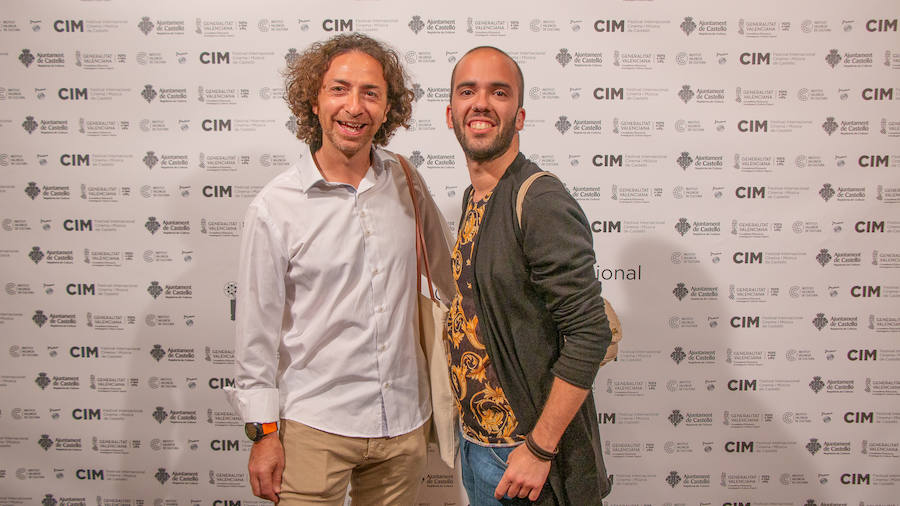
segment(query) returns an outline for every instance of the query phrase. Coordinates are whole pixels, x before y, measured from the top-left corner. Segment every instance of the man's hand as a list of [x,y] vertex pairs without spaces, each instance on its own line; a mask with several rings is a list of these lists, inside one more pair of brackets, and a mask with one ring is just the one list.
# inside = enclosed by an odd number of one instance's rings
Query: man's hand
[[499,500],[505,496],[523,498],[528,497],[530,501],[536,501],[540,495],[543,486],[549,473],[551,462],[540,460],[533,455],[523,443],[512,451],[507,458],[507,467],[495,491],[494,497]]
[[282,476],[285,461],[283,448],[277,432],[264,437],[252,446],[248,465],[250,485],[255,496],[272,501],[277,504],[279,500],[278,495],[281,491]]

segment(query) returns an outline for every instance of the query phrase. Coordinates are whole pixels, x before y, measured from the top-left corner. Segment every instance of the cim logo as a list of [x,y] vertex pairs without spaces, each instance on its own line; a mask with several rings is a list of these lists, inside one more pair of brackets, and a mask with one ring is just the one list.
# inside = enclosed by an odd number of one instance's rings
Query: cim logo
[[101,409],[85,408],[75,408],[72,412],[72,418],[75,420],[101,420],[102,418]]
[[80,480],[104,480],[104,471],[95,469],[76,469],[75,474],[76,478]]
[[850,288],[850,296],[857,298],[881,298],[881,287],[877,285],[873,286],[869,285],[856,285]]
[[738,264],[763,264],[763,252],[744,252],[735,252],[732,256],[733,263]]
[[864,412],[858,411],[854,412],[850,411],[843,414],[843,420],[847,423],[851,424],[868,423],[874,423],[874,413],[870,411],[871,412]]
[[594,89],[593,94],[594,98],[598,100],[620,100],[624,99],[624,92],[623,88],[609,88],[599,87]]
[[729,441],[724,444],[724,448],[725,452],[730,453],[753,453],[754,449],[754,442],[750,441]]
[[854,226],[854,230],[858,233],[883,233],[885,230],[885,221],[857,221]]
[[766,187],[747,186],[740,186],[735,188],[735,197],[742,199],[755,199],[759,198],[761,199],[765,198]]
[[858,165],[865,168],[872,167],[888,167],[890,163],[890,155],[873,155],[861,155],[858,159]]
[[232,123],[231,119],[204,119],[201,123],[201,128],[205,131],[222,132],[227,131],[231,131],[232,127]]
[[602,220],[598,220],[591,223],[591,229],[596,233],[622,233],[621,221]]
[[740,502],[732,501],[730,502],[726,502],[722,503],[722,506],[751,506],[751,502]]
[[608,413],[598,412],[598,423],[603,424],[616,424],[616,413]]
[[240,451],[240,445],[238,440],[226,440],[216,439],[210,441],[210,449],[214,451]]
[[771,65],[771,53],[751,52],[745,52],[740,54],[739,61],[742,65]]
[[76,154],[62,154],[59,159],[62,166],[90,166],[90,154]]
[[230,64],[230,52],[218,52],[204,51],[199,54],[199,61],[203,64]]
[[93,231],[93,224],[91,219],[67,219],[63,221],[63,229],[67,231]]
[[592,162],[594,166],[601,167],[622,167],[623,161],[623,156],[619,154],[620,155],[602,154],[597,154],[592,158]]
[[898,19],[870,19],[865,23],[866,30],[870,32],[889,32],[887,31],[897,32],[898,26]]
[[596,32],[625,32],[625,20],[610,20],[600,19],[594,22],[594,28]]
[[870,485],[871,481],[870,474],[866,473],[845,473],[840,476],[840,482],[845,485]]
[[760,320],[760,316],[735,316],[730,319],[730,324],[732,328],[759,328]]
[[852,349],[847,351],[847,359],[851,361],[877,361],[877,349]]
[[757,380],[737,379],[732,379],[728,381],[727,386],[728,390],[733,391],[757,391]]
[[329,32],[334,32],[353,31],[353,19],[325,19],[322,23],[322,27],[324,31]]
[[220,499],[212,501],[212,506],[241,506],[241,500]]
[[207,185],[202,188],[201,192],[204,197],[213,198],[228,198],[232,197],[232,186],[228,185]]
[[92,283],[68,283],[65,290],[68,295],[79,296],[91,296],[96,295],[96,286]]
[[212,389],[221,389],[227,387],[235,387],[235,382],[234,378],[223,378],[210,378],[208,382],[208,386]]
[[861,93],[862,100],[871,101],[894,100],[894,88],[864,88]]
[[747,133],[751,133],[768,132],[768,120],[741,120],[737,122],[737,127],[740,132]]
[[59,88],[58,93],[58,97],[62,100],[88,100],[88,88]]
[[56,32],[63,33],[72,33],[76,32],[83,33],[84,31],[84,20],[55,20],[53,23],[53,28]]
[[91,347],[87,346],[71,346],[69,352],[70,356],[74,358],[99,358],[99,349],[95,346]]

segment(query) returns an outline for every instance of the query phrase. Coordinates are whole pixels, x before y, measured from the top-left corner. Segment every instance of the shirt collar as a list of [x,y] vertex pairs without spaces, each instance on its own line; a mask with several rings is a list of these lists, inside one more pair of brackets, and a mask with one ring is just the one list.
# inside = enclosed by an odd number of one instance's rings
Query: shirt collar
[[[300,185],[300,189],[306,192],[317,186],[323,188],[331,186],[344,186],[342,185],[336,185],[325,180],[315,164],[311,150],[310,149],[307,156],[303,157],[297,164]],[[363,178],[360,182],[358,190],[360,192],[375,185],[378,180],[380,180],[385,170],[389,171],[390,165],[384,162],[390,159],[384,151],[373,146],[371,155],[372,163]]]

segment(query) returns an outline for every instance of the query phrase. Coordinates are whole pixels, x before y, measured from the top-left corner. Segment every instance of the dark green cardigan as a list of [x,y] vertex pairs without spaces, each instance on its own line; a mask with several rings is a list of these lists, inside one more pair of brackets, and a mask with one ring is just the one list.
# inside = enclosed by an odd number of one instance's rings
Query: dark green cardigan
[[[474,298],[482,337],[504,392],[519,422],[519,433],[532,431],[548,396],[554,376],[581,388],[590,389],[611,337],[601,295],[601,286],[594,273],[595,256],[589,223],[579,205],[555,177],[539,177],[528,191],[523,206],[521,231],[517,223],[515,205],[517,191],[524,179],[540,169],[519,153],[494,188],[474,245]],[[558,504],[599,505],[611,488],[603,461],[593,395],[589,395],[562,437],[548,479]],[[554,504],[545,490],[537,504]],[[463,214],[472,190],[470,185],[463,198]]]

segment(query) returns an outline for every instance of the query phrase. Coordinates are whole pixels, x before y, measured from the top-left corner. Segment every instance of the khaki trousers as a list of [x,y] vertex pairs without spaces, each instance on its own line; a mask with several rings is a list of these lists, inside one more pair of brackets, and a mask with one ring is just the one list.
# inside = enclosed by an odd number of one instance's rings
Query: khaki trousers
[[390,438],[360,438],[341,436],[321,431],[291,420],[282,420],[280,437],[285,451],[285,465],[279,506],[322,505],[343,505],[348,485],[352,504],[364,506],[377,505],[414,505],[418,487],[425,469],[427,448],[424,425],[404,435]]

